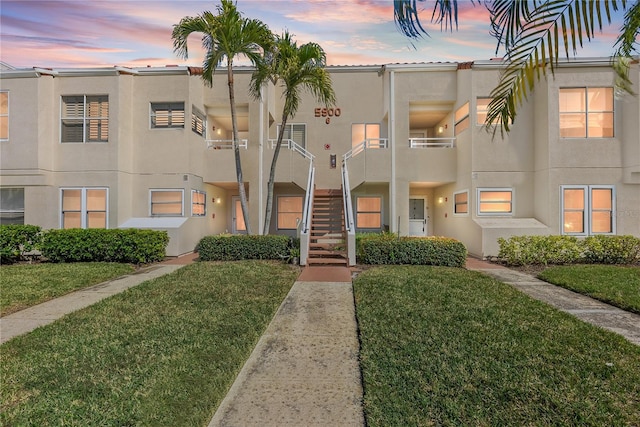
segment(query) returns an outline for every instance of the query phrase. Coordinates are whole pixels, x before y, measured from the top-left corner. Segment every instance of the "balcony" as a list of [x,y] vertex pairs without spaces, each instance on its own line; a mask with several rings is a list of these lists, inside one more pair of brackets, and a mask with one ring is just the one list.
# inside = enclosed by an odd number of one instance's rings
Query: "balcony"
[[353,146],[352,149],[343,155],[343,162],[348,162],[348,166],[350,178],[350,182],[353,188],[365,181],[372,182],[386,182],[390,181],[391,177],[390,173],[391,169],[391,158],[388,139],[384,138],[369,138]]
[[434,138],[409,138],[406,148],[399,150],[399,161],[403,166],[403,173],[409,181],[430,182],[452,182],[456,180],[457,164],[457,149],[455,143],[455,137],[436,137]]
[[[302,188],[306,187],[309,170],[309,166],[313,163],[315,156],[291,139],[284,139],[281,143],[281,147],[277,164],[275,178],[275,182],[291,182],[296,184]],[[266,170],[270,169],[273,153],[267,149],[263,160]],[[277,147],[277,139],[268,139],[268,146],[272,151]]]

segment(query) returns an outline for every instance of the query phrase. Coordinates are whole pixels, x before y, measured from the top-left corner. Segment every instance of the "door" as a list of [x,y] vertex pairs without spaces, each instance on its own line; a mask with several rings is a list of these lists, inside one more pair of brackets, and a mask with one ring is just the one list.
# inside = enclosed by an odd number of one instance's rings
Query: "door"
[[241,202],[240,197],[234,196],[232,199],[232,233],[235,234],[241,233],[240,234],[246,233],[246,227],[242,210]]
[[409,236],[427,236],[427,207],[426,198],[411,198],[409,201]]

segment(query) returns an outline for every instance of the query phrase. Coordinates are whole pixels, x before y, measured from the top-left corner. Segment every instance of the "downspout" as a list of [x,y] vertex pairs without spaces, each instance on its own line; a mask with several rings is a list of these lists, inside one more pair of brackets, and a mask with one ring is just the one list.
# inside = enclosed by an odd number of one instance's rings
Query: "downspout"
[[264,84],[260,90],[260,100],[259,121],[260,125],[259,130],[259,176],[258,180],[259,184],[258,186],[259,190],[258,196],[259,214],[259,235],[263,235],[264,221],[263,196],[263,152],[264,130]]
[[389,201],[390,207],[390,231],[396,233],[400,231],[397,229],[396,214],[396,164],[395,141],[395,92],[394,88],[395,84],[395,71],[391,70],[390,73],[389,83],[390,82],[389,94],[390,106],[389,104],[390,130],[391,167],[391,180]]

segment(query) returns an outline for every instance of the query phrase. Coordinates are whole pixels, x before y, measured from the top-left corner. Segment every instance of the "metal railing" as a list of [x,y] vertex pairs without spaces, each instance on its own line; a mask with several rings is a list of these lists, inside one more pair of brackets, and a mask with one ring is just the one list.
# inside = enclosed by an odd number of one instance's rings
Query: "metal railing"
[[306,265],[309,252],[310,240],[310,226],[314,195],[315,175],[315,168],[313,165],[313,161],[311,161],[309,167],[309,172],[307,184],[307,189],[304,202],[303,211],[303,217],[301,226],[300,241],[300,265]]
[[384,149],[388,148],[388,139],[384,138],[368,138],[354,146],[348,152],[343,155],[343,162],[348,160],[356,156],[364,151],[368,149]]
[[348,259],[349,266],[356,264],[355,243],[355,227],[351,197],[350,189],[350,185],[346,161],[343,161],[342,166],[342,188],[343,192],[344,214],[346,237],[346,243]]
[[[235,147],[234,140],[206,140],[207,148],[212,149],[232,149]],[[238,146],[241,148],[247,149],[248,145],[248,139],[242,139],[238,141]]]
[[410,138],[409,141],[410,148],[429,148],[433,147],[452,148],[454,147],[455,137],[442,137],[440,138]]
[[[315,156],[304,148],[291,139],[282,139],[281,146],[285,147],[291,150],[300,154],[304,157],[312,161],[314,160]],[[268,142],[273,150],[277,144],[277,139],[269,139]]]

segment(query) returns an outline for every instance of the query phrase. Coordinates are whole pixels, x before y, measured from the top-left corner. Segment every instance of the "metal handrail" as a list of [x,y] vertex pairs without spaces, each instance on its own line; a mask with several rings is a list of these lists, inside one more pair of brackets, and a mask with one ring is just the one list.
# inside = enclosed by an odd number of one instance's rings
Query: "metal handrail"
[[[206,140],[207,148],[218,149],[231,149],[235,148],[234,140],[230,139],[221,139],[217,140]],[[248,139],[242,139],[238,141],[238,146],[241,148],[248,149]]]
[[351,198],[349,176],[346,161],[344,161],[342,165],[342,184],[345,222],[347,256],[349,265],[356,265],[355,236],[355,227],[352,203]]
[[[283,139],[281,143],[282,146],[286,146],[289,149],[300,154],[304,157],[311,161],[315,160],[315,156],[304,148],[291,139]],[[269,139],[268,142],[273,150],[277,144],[277,139]]]
[[439,138],[410,138],[409,141],[410,148],[425,148],[436,147],[453,148],[455,141],[456,137],[441,137]]
[[309,170],[307,185],[307,192],[306,192],[303,210],[303,218],[302,233],[308,233],[310,226],[310,218],[313,198],[314,188],[315,172],[315,168],[312,163],[310,163]]
[[384,149],[388,148],[388,138],[368,138],[354,146],[348,152],[343,155],[343,162],[348,160],[356,156],[361,153],[367,149]]

